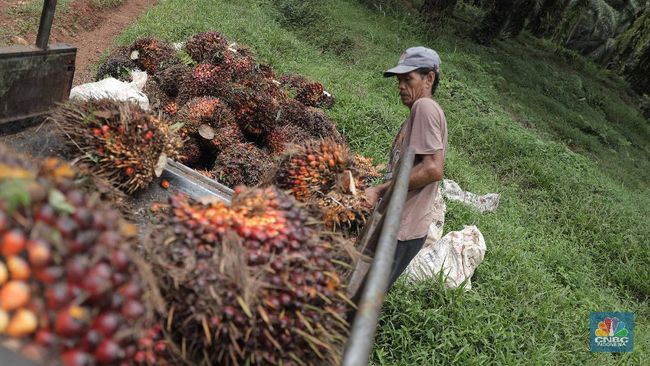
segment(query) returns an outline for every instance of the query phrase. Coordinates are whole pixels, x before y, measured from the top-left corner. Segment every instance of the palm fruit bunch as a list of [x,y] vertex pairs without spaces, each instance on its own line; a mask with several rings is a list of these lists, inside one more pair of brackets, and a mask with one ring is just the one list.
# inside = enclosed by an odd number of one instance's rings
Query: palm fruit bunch
[[277,155],[284,153],[291,145],[298,144],[311,139],[312,137],[301,128],[292,124],[286,124],[279,126],[277,126],[270,131],[265,137],[264,144],[272,154]]
[[331,94],[327,93],[321,83],[309,80],[303,76],[295,74],[288,74],[282,76],[279,81],[283,87],[293,94],[295,99],[307,107],[320,107],[327,108],[333,105],[334,100]]
[[116,47],[106,59],[99,67],[95,77],[96,82],[107,77],[112,77],[122,81],[131,82],[130,71],[138,67],[137,66],[130,57],[130,50],[126,47]]
[[341,257],[341,248],[318,238],[318,227],[295,201],[274,187],[263,189],[237,190],[230,206],[221,202],[202,204],[183,196],[172,196],[166,215],[161,215],[160,229],[153,230],[148,250],[162,293],[170,308],[167,318],[173,341],[185,347],[189,361],[197,364],[240,365],[340,365],[340,355],[349,327],[344,318],[349,306],[343,283],[333,259]]
[[245,142],[247,143],[235,143],[225,147],[223,151],[216,157],[211,173],[216,180],[230,187],[241,185],[252,187],[262,182],[273,166],[273,162],[269,154],[261,150],[253,143]]
[[130,59],[150,75],[154,75],[158,70],[167,66],[178,62],[175,49],[170,43],[153,38],[143,38],[135,41],[130,48]]
[[323,111],[317,108],[306,107],[296,100],[290,99],[282,101],[280,112],[281,119],[286,122],[292,124],[301,128],[313,138],[330,138],[339,142],[343,142],[343,137],[339,133],[335,124]]
[[348,169],[351,162],[347,147],[328,138],[327,140],[312,140],[295,147],[287,152],[280,163],[274,179],[275,183],[282,189],[289,189],[297,200],[305,202],[318,192],[328,192],[332,190],[337,181],[338,175]]
[[190,57],[197,63],[220,63],[224,55],[228,49],[228,42],[221,34],[215,31],[209,31],[194,35],[185,43],[185,50]]
[[216,155],[227,146],[238,143],[244,138],[229,108],[220,99],[213,97],[198,97],[191,100],[181,109],[173,120],[182,125],[180,133],[186,140],[182,155],[185,157],[181,161],[192,168],[207,163],[211,167]]
[[285,153],[274,175],[274,183],[280,187],[288,190],[300,201],[308,203],[313,212],[321,218],[328,229],[342,234],[347,238],[356,236],[365,223],[371,212],[371,208],[367,203],[363,192],[365,173],[355,167],[356,158],[350,154],[346,146],[331,140],[312,140],[294,147]]
[[196,66],[188,73],[183,76],[178,88],[178,99],[179,103],[183,104],[195,97],[210,96],[223,96],[229,88],[230,77],[225,70],[218,66],[205,63]]
[[8,338],[13,342],[6,342],[28,357],[49,364],[56,362],[66,366],[89,365],[166,365],[167,343],[160,337],[158,349],[150,349],[138,342],[154,325],[153,312],[148,310],[154,292],[145,280],[146,264],[130,251],[137,241],[137,228],[123,220],[119,214],[95,195],[85,194],[75,183],[76,174],[69,165],[58,159],[50,158],[34,164],[0,146],[0,337]]
[[183,141],[170,127],[167,122],[160,119],[148,112],[143,111],[137,104],[104,99],[84,101],[72,100],[61,105],[51,114],[50,119],[54,121],[61,132],[67,137],[66,142],[79,159],[87,163],[96,174],[108,178],[120,189],[129,194],[147,186],[162,172],[168,158],[175,159],[179,154]]
[[172,99],[167,96],[161,89],[159,84],[154,78],[148,77],[142,91],[148,98],[149,102],[149,108],[154,111],[158,111],[163,109],[168,103],[172,102]]
[[278,123],[279,111],[279,101],[270,93],[263,92],[240,85],[235,84],[228,95],[225,99],[235,114],[235,118],[242,131],[254,137],[261,136],[268,132]]
[[249,55],[242,55],[236,50],[227,49],[223,55],[221,62],[217,62],[216,64],[227,70],[229,74],[233,79],[235,81],[242,79],[251,78],[254,71],[256,71],[257,66],[254,58]]
[[168,97],[173,99],[177,97],[179,92],[180,84],[184,77],[189,74],[192,70],[190,66],[180,63],[169,66],[161,70],[154,75],[154,77],[161,91]]

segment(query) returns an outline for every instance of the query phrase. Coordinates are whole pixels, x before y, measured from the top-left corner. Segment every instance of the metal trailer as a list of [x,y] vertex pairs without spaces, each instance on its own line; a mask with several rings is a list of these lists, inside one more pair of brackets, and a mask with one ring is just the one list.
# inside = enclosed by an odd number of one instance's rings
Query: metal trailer
[[[37,157],[61,155],[63,145],[51,128],[46,128],[44,117],[55,104],[67,99],[72,85],[76,48],[68,45],[47,45],[57,0],[45,0],[35,47],[10,47],[0,48],[0,142],[16,150]],[[367,365],[372,349],[376,329],[387,286],[397,241],[397,234],[408,188],[409,178],[415,155],[409,150],[403,156],[392,184],[382,198],[368,221],[357,242],[357,247],[365,256],[366,260],[359,260],[349,282],[349,294],[359,308],[354,314],[350,336],[345,348],[342,365],[347,366]],[[160,178],[170,181],[170,188],[164,189],[156,184],[132,197],[132,203],[137,209],[135,216],[141,225],[147,221],[146,209],[151,203],[165,201],[172,194],[181,192],[195,198],[207,198],[229,202],[233,193],[232,189],[202,175],[178,162],[169,161]],[[35,364],[0,345],[0,365],[30,366]]]

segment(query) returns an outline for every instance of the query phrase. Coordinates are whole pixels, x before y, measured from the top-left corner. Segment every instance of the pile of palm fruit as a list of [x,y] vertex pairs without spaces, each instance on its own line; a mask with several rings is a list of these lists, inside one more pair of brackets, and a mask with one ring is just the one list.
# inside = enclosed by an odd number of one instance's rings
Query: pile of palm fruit
[[67,366],[86,365],[170,365],[167,353],[168,345],[152,319],[151,292],[146,277],[145,265],[133,252],[137,229],[123,220],[118,212],[94,195],[84,193],[76,184],[77,174],[63,161],[53,158],[34,163],[0,146],[0,338],[5,346],[11,346],[24,355],[38,362],[63,364]]
[[254,186],[260,183],[273,166],[273,157],[283,153],[288,144],[312,139],[331,138],[343,141],[334,124],[318,107],[332,106],[334,100],[321,84],[298,75],[286,75],[277,80],[271,67],[257,62],[248,47],[231,43],[216,31],[195,34],[187,40],[182,49],[176,52],[170,43],[151,38],[138,39],[131,46],[117,48],[99,68],[97,79],[108,76],[123,78],[129,73],[124,70],[137,68],[147,71],[149,76],[144,91],[148,96],[155,112],[161,112],[174,126],[180,126],[180,133],[185,141],[180,161],[192,168],[200,170],[230,186],[243,185]]
[[173,332],[172,338],[184,351],[183,355],[188,362],[196,364],[243,365],[339,365],[348,326],[345,317],[350,306],[336,259],[345,259],[346,254],[342,246],[320,238],[322,229],[294,199],[274,187],[263,189],[238,188],[230,206],[221,202],[206,204],[181,196],[172,197],[168,206],[159,208],[160,227],[154,227],[147,249],[163,296],[169,305],[166,323]]
[[[100,68],[99,77],[117,74],[126,67],[139,67],[150,74],[145,90],[156,110],[170,120],[170,124],[178,127],[185,144],[181,151],[180,161],[210,177],[232,187],[239,185],[254,186],[274,182],[293,193],[300,201],[309,202],[324,210],[322,217],[328,228],[355,235],[370,212],[363,199],[363,189],[370,180],[379,176],[368,159],[350,155],[343,139],[335,125],[320,108],[330,107],[335,100],[324,89],[322,84],[294,74],[282,75],[278,80],[270,66],[258,64],[248,48],[230,42],[217,32],[212,31],[191,36],[178,53],[172,52],[172,45],[152,38],[138,40],[131,46],[116,49]],[[322,172],[309,166],[310,174],[325,174],[318,177],[296,175],[289,163],[313,155],[305,151],[319,146],[331,146],[340,155],[332,172]],[[357,169],[360,163],[366,165],[365,169]],[[346,179],[348,183],[343,185],[339,182]],[[303,164],[314,164],[304,159]],[[295,175],[292,179],[281,178]]]

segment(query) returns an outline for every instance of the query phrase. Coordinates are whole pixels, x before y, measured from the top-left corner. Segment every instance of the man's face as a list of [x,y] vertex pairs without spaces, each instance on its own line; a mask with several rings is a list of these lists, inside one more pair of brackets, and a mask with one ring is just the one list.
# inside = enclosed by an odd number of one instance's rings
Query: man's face
[[407,74],[401,74],[397,75],[399,91],[402,103],[410,108],[416,100],[430,95],[431,89],[435,75],[432,71],[427,75],[423,75],[415,71],[413,71]]

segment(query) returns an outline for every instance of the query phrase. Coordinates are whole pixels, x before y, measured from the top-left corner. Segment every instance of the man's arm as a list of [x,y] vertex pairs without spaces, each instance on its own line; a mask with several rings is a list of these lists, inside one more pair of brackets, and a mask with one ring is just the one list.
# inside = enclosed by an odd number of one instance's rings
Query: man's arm
[[[409,180],[409,190],[419,189],[431,183],[442,180],[444,175],[444,155],[443,150],[439,150],[432,154],[422,155],[422,160],[412,168]],[[391,180],[377,186],[366,189],[366,198],[370,205],[375,205],[391,184]]]

